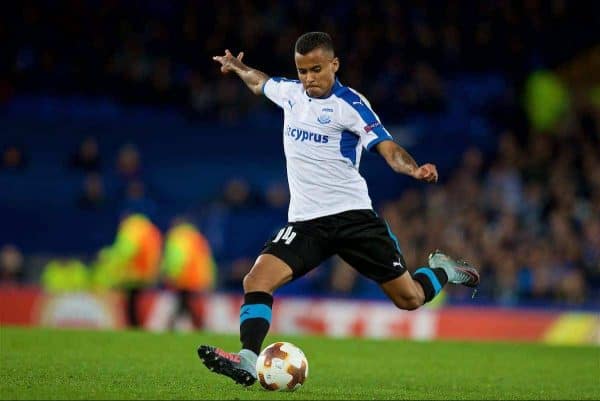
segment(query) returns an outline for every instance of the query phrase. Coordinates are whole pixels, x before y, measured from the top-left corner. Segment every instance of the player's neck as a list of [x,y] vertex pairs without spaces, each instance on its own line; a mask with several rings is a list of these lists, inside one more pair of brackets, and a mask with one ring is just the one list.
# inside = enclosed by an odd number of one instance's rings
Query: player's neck
[[306,94],[309,98],[314,99],[325,99],[331,96],[333,90],[333,86],[329,88],[329,89],[326,93],[320,96],[312,96],[307,93],[309,92],[306,92]]
[[334,82],[326,92],[326,93],[321,96],[310,96],[307,91],[306,94],[307,96],[313,99],[325,99],[330,97],[337,88],[341,86],[341,83],[337,80],[339,79],[335,78]]

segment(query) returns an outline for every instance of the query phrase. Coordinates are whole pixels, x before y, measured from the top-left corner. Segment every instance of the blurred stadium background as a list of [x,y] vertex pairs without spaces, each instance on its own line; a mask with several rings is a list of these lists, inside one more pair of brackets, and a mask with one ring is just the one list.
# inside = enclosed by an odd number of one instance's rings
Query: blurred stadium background
[[[481,266],[482,284],[475,298],[465,288],[448,288],[436,303],[411,316],[391,309],[377,287],[334,258],[306,277],[281,289],[280,311],[287,319],[274,322],[274,330],[345,335],[519,340],[599,343],[600,292],[600,44],[594,30],[600,23],[594,2],[554,0],[544,1],[291,1],[27,1],[4,3],[0,26],[3,47],[0,86],[0,324],[104,327],[117,328],[132,324],[163,331],[177,309],[173,289],[188,290],[196,328],[235,333],[242,280],[264,242],[286,222],[288,196],[281,136],[281,112],[264,98],[254,97],[236,77],[222,75],[211,57],[226,49],[245,52],[245,62],[272,75],[294,77],[293,43],[304,31],[321,30],[331,34],[341,61],[339,80],[365,94],[396,140],[420,161],[438,164],[440,183],[429,187],[393,173],[377,155],[366,155],[361,166],[376,208],[395,232],[412,271],[422,264],[430,251],[438,247]],[[171,226],[183,220],[199,230],[209,245],[204,281],[190,288],[168,282],[166,238]],[[145,251],[156,254],[152,274],[127,285],[121,277],[128,263],[118,257],[127,246],[117,234],[121,219],[133,213],[147,217],[163,236]],[[136,322],[128,313],[126,295],[136,292]],[[396,326],[381,328],[382,321],[395,322]]]

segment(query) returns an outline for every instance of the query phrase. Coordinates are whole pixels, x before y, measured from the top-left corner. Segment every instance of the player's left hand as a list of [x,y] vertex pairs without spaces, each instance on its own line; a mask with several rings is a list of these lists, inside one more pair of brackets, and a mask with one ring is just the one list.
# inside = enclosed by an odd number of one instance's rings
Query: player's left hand
[[240,52],[237,56],[233,56],[233,55],[227,48],[224,56],[213,56],[213,59],[221,64],[221,72],[225,74],[231,71],[235,71],[237,67],[238,69],[243,66],[242,60],[244,56],[244,52]]
[[433,183],[437,182],[438,178],[438,174],[437,169],[435,165],[430,163],[428,163],[421,166],[414,172],[413,177],[416,179],[424,181],[429,183]]

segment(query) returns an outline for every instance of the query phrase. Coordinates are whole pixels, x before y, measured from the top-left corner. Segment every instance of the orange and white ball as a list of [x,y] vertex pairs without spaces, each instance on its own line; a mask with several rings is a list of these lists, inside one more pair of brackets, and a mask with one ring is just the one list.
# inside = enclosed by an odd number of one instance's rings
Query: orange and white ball
[[260,383],[265,389],[273,391],[294,391],[301,387],[308,376],[308,361],[302,350],[293,344],[288,342],[276,342],[264,348],[258,357],[256,365],[258,379]]

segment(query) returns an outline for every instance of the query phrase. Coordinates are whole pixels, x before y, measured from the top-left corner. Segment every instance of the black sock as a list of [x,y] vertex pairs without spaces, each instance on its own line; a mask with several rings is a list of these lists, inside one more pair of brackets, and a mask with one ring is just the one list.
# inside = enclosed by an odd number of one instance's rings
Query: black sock
[[425,303],[431,301],[441,290],[448,280],[447,273],[441,268],[436,268],[422,267],[415,271],[413,275],[413,279],[420,283],[423,288],[425,296]]
[[244,299],[244,303],[240,310],[240,339],[242,344],[242,348],[251,350],[259,355],[263,341],[266,336],[270,326],[273,299],[272,295],[265,292],[250,292],[245,294]]

